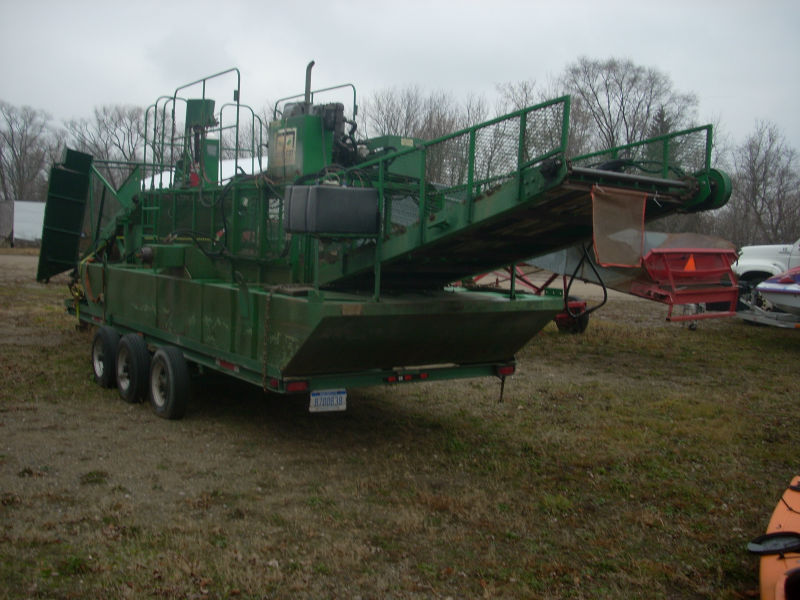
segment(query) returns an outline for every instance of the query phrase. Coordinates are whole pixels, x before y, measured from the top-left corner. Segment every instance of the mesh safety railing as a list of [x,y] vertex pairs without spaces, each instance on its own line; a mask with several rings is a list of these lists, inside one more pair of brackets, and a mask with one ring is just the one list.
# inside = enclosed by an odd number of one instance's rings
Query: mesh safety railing
[[666,179],[680,179],[688,175],[694,175],[709,171],[712,145],[712,127],[709,125],[660,136],[655,138],[581,156],[570,159],[573,166],[606,170],[623,171],[637,174],[650,175]]
[[[401,231],[453,205],[462,205],[467,208],[481,196],[521,175],[525,170],[556,156],[563,156],[566,150],[569,118],[569,97],[563,97],[508,114],[435,140],[419,143],[413,148],[362,164],[348,173],[354,185],[359,185],[363,172],[368,169],[384,173],[379,177],[371,177],[370,185],[377,185],[384,197],[385,233],[391,235],[392,231]],[[416,157],[420,165],[419,178],[412,182],[407,179],[400,182],[391,176],[390,164],[400,156]]]

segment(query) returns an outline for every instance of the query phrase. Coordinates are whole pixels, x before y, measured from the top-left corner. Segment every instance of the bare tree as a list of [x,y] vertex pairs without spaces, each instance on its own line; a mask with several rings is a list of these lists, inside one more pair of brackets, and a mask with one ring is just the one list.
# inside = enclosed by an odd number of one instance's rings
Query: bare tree
[[[129,106],[105,106],[94,109],[94,119],[85,119],[71,120],[66,123],[70,143],[75,145],[77,149],[88,153],[100,161],[112,161],[116,163],[132,163],[141,159],[144,143],[144,112],[141,107]],[[119,165],[107,165],[99,169],[115,188],[119,186],[130,171],[131,166]]]
[[434,92],[427,96],[422,103],[422,111],[420,124],[414,136],[430,140],[445,136],[465,126],[466,117],[462,108],[450,95],[444,92]]
[[45,196],[48,160],[52,156],[53,133],[49,125],[49,114],[27,106],[18,108],[0,100],[0,200],[5,201],[24,200],[43,201]]
[[363,109],[361,113],[362,128],[364,135],[371,137],[383,135],[391,135],[415,137],[422,128],[424,96],[418,86],[410,86],[403,88],[391,88],[380,91],[363,103]]
[[506,113],[516,111],[530,106],[540,101],[540,94],[536,94],[536,82],[533,80],[524,80],[517,82],[508,82],[500,84],[496,86],[500,101],[497,112],[500,113]]
[[[368,137],[390,135],[428,140],[438,139],[467,126],[469,120],[485,110],[478,99],[471,97],[465,110],[451,96],[444,92],[423,93],[417,85],[403,88],[393,88],[380,91],[364,102],[360,117],[360,127],[363,134]],[[466,176],[466,140],[454,139],[435,145],[426,155],[426,174],[432,181],[454,185]]]
[[692,94],[681,94],[674,90],[670,78],[658,70],[637,65],[631,61],[618,59],[596,60],[583,57],[568,67],[558,81],[562,88],[573,97],[572,116],[579,119],[585,114],[590,118],[594,126],[588,145],[597,150],[638,142],[665,128],[672,130],[686,128],[695,117],[697,98]]
[[800,233],[800,176],[797,163],[798,156],[796,150],[788,145],[777,126],[771,122],[762,121],[757,123],[754,131],[734,152],[733,195],[721,218],[722,228],[730,240],[741,246],[760,243],[780,243],[794,240]]
[[471,95],[462,105],[449,94],[443,91],[423,93],[418,86],[408,86],[403,88],[391,88],[380,91],[364,102],[359,117],[359,127],[363,135],[369,137],[392,135],[430,140],[439,138],[474,124],[485,118],[488,112],[485,100],[481,97]]

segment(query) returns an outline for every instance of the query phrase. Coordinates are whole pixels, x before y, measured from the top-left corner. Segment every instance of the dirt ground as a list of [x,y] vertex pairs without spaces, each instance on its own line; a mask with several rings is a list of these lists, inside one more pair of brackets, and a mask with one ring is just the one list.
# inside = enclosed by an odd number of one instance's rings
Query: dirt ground
[[[499,461],[531,453],[529,445],[486,433],[481,423],[492,421],[505,428],[523,418],[533,401],[512,379],[506,386],[506,403],[497,404],[498,383],[484,380],[352,391],[348,413],[320,416],[308,415],[306,401],[264,397],[259,391],[223,378],[201,381],[185,419],[175,422],[155,418],[147,405],[124,404],[115,391],[102,389],[92,381],[88,357],[92,333],[76,331],[74,319],[64,314],[65,278],[43,285],[33,282],[37,256],[0,253],[0,545],[14,551],[0,552],[0,577],[8,580],[0,598],[155,597],[405,598],[410,597],[593,597],[585,577],[558,562],[522,565],[519,531],[541,517],[526,510],[536,483],[501,469]],[[617,296],[596,318],[648,327],[681,327],[663,324],[667,308]],[[546,365],[529,369],[526,378],[541,391],[564,374]],[[553,519],[566,500],[556,492],[545,496],[544,511]],[[557,577],[562,588],[539,588],[539,578]],[[537,536],[525,540],[526,548],[547,543]],[[597,291],[587,288],[580,292],[593,300]],[[557,423],[544,437],[560,435]],[[530,582],[519,574],[530,571]]]

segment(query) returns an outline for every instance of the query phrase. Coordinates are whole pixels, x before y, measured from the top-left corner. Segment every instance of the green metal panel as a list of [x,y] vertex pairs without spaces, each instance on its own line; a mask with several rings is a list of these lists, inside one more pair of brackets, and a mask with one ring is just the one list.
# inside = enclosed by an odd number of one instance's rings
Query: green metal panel
[[51,169],[43,225],[42,242],[36,280],[42,281],[75,267],[77,263],[79,245],[83,231],[84,216],[88,192],[92,159],[90,155],[67,149],[61,163],[56,165]]
[[214,113],[215,101],[212,99],[188,99],[186,102],[186,121],[185,125],[187,133],[195,127],[199,127],[205,129],[212,127],[216,124]]
[[106,269],[106,317],[111,323],[118,319],[146,327],[158,327],[158,296],[157,291],[158,277],[149,269],[117,267]]
[[200,307],[197,302],[198,294],[198,285],[188,280],[167,276],[156,277],[157,281],[156,291],[158,312],[156,326],[172,335],[187,339],[200,341],[201,337],[201,314]]
[[185,268],[189,277],[194,280],[208,280],[220,278],[220,272],[213,261],[196,247],[189,247],[184,251],[185,263]]
[[267,361],[286,376],[299,376],[356,371],[364,369],[389,369],[400,366],[449,363],[470,364],[507,361],[564,306],[560,298],[525,296],[514,302],[506,294],[457,291],[424,296],[414,295],[386,298],[378,303],[367,297],[312,294],[308,297],[272,296],[270,304]]
[[158,269],[169,268],[183,268],[186,263],[185,254],[188,246],[184,244],[152,244],[148,246],[153,252],[153,267]]
[[207,185],[215,185],[219,183],[220,140],[215,139],[204,139],[202,149],[203,155],[202,159]]
[[[365,142],[367,148],[371,151],[379,151],[390,154],[412,148],[424,142],[415,138],[396,136],[379,136],[381,137],[371,138]],[[419,175],[423,158],[422,153],[408,153],[399,156],[388,165],[388,172],[392,174],[401,175],[412,178],[416,178]]]
[[[227,352],[233,352],[237,302],[235,291],[231,286],[220,284],[205,284],[201,286],[200,299],[202,310],[202,331],[201,340],[203,344]],[[197,311],[196,299],[195,304],[187,309]]]
[[90,303],[96,303],[101,300],[105,291],[104,287],[105,277],[105,271],[103,265],[98,263],[88,263],[82,266],[81,280],[84,286],[84,290],[87,298]]
[[261,297],[254,295],[247,286],[239,286],[236,291],[236,295],[238,304],[234,326],[234,340],[233,351],[235,355],[257,359],[263,350],[263,343],[258,345],[259,335],[263,330],[261,326]]
[[321,117],[314,115],[301,115],[269,123],[269,151],[268,174],[276,179],[292,181],[301,176],[317,173],[332,162],[332,132],[324,131]]

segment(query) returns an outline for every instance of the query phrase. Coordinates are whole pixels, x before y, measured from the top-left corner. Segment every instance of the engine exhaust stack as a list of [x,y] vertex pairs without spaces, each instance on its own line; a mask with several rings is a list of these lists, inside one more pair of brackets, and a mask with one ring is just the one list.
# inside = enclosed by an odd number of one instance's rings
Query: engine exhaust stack
[[305,107],[305,114],[309,113],[311,105],[311,73],[312,69],[315,64],[314,60],[308,63],[306,70],[305,89],[304,99]]

